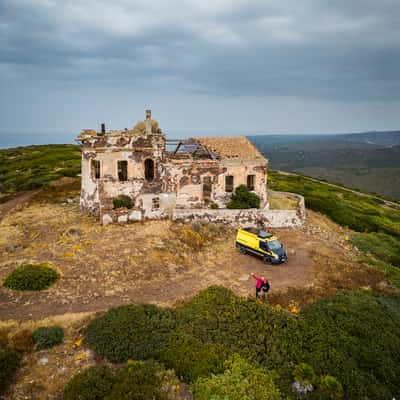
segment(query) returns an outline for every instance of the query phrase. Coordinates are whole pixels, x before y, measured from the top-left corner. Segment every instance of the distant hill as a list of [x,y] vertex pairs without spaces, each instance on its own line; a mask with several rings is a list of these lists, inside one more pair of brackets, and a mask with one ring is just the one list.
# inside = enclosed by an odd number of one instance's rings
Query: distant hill
[[320,135],[275,135],[249,136],[249,138],[256,146],[270,161],[270,168],[296,172],[337,183],[394,198],[400,199],[400,131],[391,131],[389,132],[371,132],[355,134]]

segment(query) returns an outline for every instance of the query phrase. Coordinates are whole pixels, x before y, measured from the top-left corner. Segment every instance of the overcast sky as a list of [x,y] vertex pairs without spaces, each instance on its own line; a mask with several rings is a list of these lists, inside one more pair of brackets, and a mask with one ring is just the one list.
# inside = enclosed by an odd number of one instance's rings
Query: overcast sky
[[190,134],[324,133],[400,129],[400,0],[388,0],[148,0],[0,0],[0,131],[3,143],[22,134],[26,143],[39,143],[38,133],[51,139],[57,133],[59,141],[70,141],[81,128],[97,128],[103,120],[111,128],[128,128],[144,116],[144,109],[150,108],[164,130],[171,136]]

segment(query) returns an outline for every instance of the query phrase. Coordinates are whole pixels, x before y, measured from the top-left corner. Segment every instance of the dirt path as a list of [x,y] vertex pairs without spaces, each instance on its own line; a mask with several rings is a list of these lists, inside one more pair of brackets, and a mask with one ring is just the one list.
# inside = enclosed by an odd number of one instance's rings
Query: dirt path
[[28,292],[15,294],[15,292],[4,289],[0,291],[0,319],[17,319],[21,320],[34,319],[40,319],[50,316],[67,313],[94,312],[106,310],[114,306],[133,303],[152,303],[164,306],[172,306],[178,301],[192,296],[211,285],[222,285],[231,289],[236,293],[243,296],[252,296],[254,292],[254,282],[250,275],[253,271],[256,275],[263,275],[268,278],[274,290],[282,289],[292,286],[306,286],[312,270],[313,262],[309,254],[309,249],[303,248],[294,255],[293,250],[288,262],[281,265],[267,265],[258,258],[248,255],[241,255],[235,248],[228,252],[224,261],[213,268],[204,269],[200,267],[192,271],[165,281],[156,280],[148,282],[134,282],[129,278],[132,287],[118,293],[114,290],[110,290],[103,295],[99,295],[99,286],[87,285],[86,295],[69,300],[52,296],[53,289],[38,293]]
[[9,200],[2,204],[0,204],[0,224],[3,219],[11,210],[17,206],[22,204],[33,198],[36,195],[41,192],[42,189],[39,189],[31,191],[22,193]]

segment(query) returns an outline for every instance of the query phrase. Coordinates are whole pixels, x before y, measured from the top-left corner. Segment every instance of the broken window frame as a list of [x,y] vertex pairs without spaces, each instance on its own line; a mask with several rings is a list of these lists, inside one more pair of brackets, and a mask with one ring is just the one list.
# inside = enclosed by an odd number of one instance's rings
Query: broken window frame
[[202,188],[203,200],[206,204],[207,203],[211,201],[212,191],[212,181],[211,176],[204,176],[202,182]]
[[225,178],[225,192],[230,193],[232,193],[234,190],[234,176],[232,175],[226,175]]
[[250,191],[254,191],[255,189],[255,175],[253,174],[249,174],[251,175],[247,175],[247,187]]
[[127,160],[118,160],[117,163],[118,180],[121,181],[127,181],[128,179],[128,165]]
[[153,159],[149,158],[148,158],[144,160],[144,170],[145,178],[148,182],[152,182],[154,180],[155,174],[155,163]]
[[101,177],[101,167],[100,160],[91,159],[91,175],[93,179],[100,179]]
[[152,200],[152,210],[158,210],[160,207],[160,198],[158,197],[153,197]]

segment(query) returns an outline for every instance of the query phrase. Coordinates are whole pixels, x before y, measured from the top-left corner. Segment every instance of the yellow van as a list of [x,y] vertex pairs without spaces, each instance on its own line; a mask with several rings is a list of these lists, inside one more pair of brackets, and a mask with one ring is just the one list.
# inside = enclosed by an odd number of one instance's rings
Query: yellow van
[[285,262],[288,260],[287,254],[281,242],[272,234],[265,231],[250,227],[237,230],[236,242],[236,246],[242,254],[252,254],[261,257],[266,263],[277,264]]

